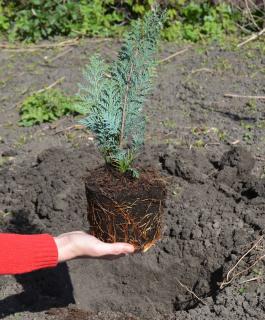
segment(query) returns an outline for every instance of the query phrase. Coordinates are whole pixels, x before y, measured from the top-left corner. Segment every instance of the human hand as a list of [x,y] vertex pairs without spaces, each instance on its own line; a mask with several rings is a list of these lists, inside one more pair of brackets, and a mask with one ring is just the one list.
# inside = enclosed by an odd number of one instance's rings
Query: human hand
[[102,258],[117,257],[126,254],[133,253],[134,249],[133,245],[126,243],[105,243],[101,241],[95,237],[86,233],[82,231],[75,231],[59,235],[58,237],[54,237],[54,239],[58,249],[58,261],[62,262],[73,259],[79,257],[86,257],[97,258],[104,257]]

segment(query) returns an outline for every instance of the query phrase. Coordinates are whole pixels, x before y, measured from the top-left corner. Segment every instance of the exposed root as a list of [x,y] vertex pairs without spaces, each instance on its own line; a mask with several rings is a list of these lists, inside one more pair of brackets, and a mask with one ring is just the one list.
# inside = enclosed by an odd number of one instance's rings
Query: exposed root
[[[264,238],[263,234],[251,247],[247,252],[243,254],[237,262],[228,272],[225,278],[220,285],[220,289],[222,289],[226,286],[228,285],[237,278],[241,276],[242,274],[246,273],[252,269],[259,262],[265,258],[265,252],[264,254],[265,249],[263,246],[259,246]],[[235,272],[238,268],[240,263],[241,262],[252,252],[255,256],[254,261],[251,262],[249,266],[240,271]],[[260,254],[260,251],[262,251],[262,254]],[[255,254],[254,250],[256,250]]]
[[251,282],[256,281],[260,282],[258,281],[263,280],[264,280],[264,276],[258,276],[256,277],[255,277],[245,280],[241,282],[240,281],[240,285]]
[[[161,238],[162,221],[162,208],[161,201],[156,199],[138,199],[131,204],[125,203],[120,204],[104,194],[102,190],[102,192],[107,198],[103,204],[95,199],[94,198],[89,201],[89,219],[91,226],[91,233],[97,236],[101,241],[112,242],[122,241],[130,243],[138,250],[145,252],[156,243],[155,242]],[[142,203],[146,203],[146,211],[144,216],[135,216],[132,212],[133,206],[138,206]],[[154,204],[159,208],[157,213],[150,211],[150,209]]]
[[176,279],[180,286],[186,290],[201,303],[204,305],[207,305],[206,302],[205,302],[199,297],[190,289],[185,285],[178,279]]

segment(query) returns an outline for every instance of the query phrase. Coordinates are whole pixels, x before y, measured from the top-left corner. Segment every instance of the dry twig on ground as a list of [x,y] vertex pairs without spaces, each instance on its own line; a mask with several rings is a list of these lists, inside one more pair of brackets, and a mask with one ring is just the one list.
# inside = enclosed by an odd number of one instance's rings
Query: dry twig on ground
[[57,48],[60,47],[73,46],[78,45],[80,38],[76,38],[72,39],[64,41],[57,43],[42,44],[38,45],[22,46],[15,46],[7,44],[0,44],[0,48],[10,51],[15,51],[19,52],[26,51],[33,51],[43,49]]
[[[47,90],[51,89],[60,83],[64,81],[65,77],[61,77],[51,84],[43,88],[36,91],[31,92],[30,95],[41,93]],[[15,106],[11,108],[17,108],[21,106],[24,100],[24,99],[21,101],[20,101],[14,105]]]
[[77,130],[85,130],[86,132],[86,129],[84,125],[78,124],[74,124],[76,125],[72,125],[68,127],[64,128],[58,130],[54,133],[55,135],[66,131]]
[[252,34],[249,38],[242,42],[237,45],[237,47],[241,47],[251,41],[255,40],[264,34],[265,34],[265,28],[263,29],[257,33]]
[[73,51],[73,47],[69,48],[65,50],[62,52],[61,52],[55,56],[50,58],[46,56],[45,55],[44,59],[46,63],[51,63],[65,55],[72,51]]
[[214,70],[213,69],[205,68],[200,68],[198,69],[193,69],[191,72],[191,74],[193,74],[201,72],[205,72],[214,73]]
[[228,93],[227,93],[223,95],[225,96],[223,97],[232,98],[237,98],[252,99],[261,100],[265,100],[265,96],[259,96],[247,95],[243,95]]
[[36,94],[41,93],[50,89],[51,89],[60,83],[62,83],[64,81],[65,77],[64,76],[60,78],[56,80],[56,81],[49,85],[39,90],[33,92],[30,94]]
[[[61,42],[55,43],[51,43],[35,45],[24,46],[18,45],[12,45],[5,43],[0,43],[0,49],[2,49],[6,51],[19,52],[29,52],[46,49],[60,48],[64,47],[73,46],[78,46],[81,39],[81,37],[75,37],[77,38],[66,40]],[[108,38],[98,38],[96,39],[92,39],[86,40],[94,43],[98,43],[111,40]]]
[[165,58],[158,61],[158,63],[162,63],[170,60],[178,55],[179,55],[186,52],[189,48],[190,47],[186,48],[180,51],[178,51],[172,54]]

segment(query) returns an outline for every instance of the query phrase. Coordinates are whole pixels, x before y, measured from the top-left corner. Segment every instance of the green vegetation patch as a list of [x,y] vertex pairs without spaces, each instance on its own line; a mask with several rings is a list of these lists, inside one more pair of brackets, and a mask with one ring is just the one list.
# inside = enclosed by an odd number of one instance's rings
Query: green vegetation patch
[[45,39],[59,35],[64,36],[82,34],[92,36],[108,36],[115,33],[115,25],[120,22],[123,16],[115,11],[109,12],[109,8],[115,2],[110,0],[103,1],[99,0],[83,0],[79,1],[69,0],[39,0],[17,1],[0,0],[0,33],[5,34],[10,41],[21,40],[28,42],[36,42],[40,40]]
[[[83,0],[79,1],[71,0],[36,0],[20,1],[0,0],[0,35],[7,37],[11,41],[20,40],[28,42],[36,42],[43,39],[47,39],[58,35],[67,36],[85,35],[86,36],[114,36],[122,33],[135,19],[143,17],[155,4],[156,0],[107,0],[103,1],[99,0]],[[170,41],[185,40],[196,42],[200,40],[221,40],[225,34],[233,34],[241,30],[246,29],[253,30],[252,25],[261,26],[260,21],[264,21],[264,14],[261,10],[256,14],[251,15],[252,20],[247,19],[244,13],[245,11],[237,8],[227,1],[216,4],[209,0],[200,1],[182,0],[174,1],[160,1],[162,9],[166,9],[168,13],[164,29],[162,33],[163,38]],[[239,24],[241,28],[237,28]]]
[[233,10],[230,5],[223,3],[215,6],[206,1],[200,3],[193,1],[185,5],[178,9],[173,7],[168,12],[167,26],[163,33],[165,38],[170,41],[180,39],[195,42],[206,39],[219,40],[226,34],[236,33],[237,29],[235,22],[240,18],[239,13]]
[[74,99],[71,97],[64,95],[60,90],[51,89],[40,93],[35,93],[25,99],[20,109],[20,118],[19,125],[28,127],[46,122],[51,122],[60,118],[65,115],[75,113],[72,106]]

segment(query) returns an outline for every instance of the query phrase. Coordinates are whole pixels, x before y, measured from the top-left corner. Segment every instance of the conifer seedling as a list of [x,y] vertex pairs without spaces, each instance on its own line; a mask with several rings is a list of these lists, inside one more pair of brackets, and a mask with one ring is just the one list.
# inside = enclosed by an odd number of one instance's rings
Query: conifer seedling
[[101,240],[110,242],[125,241],[134,244],[139,250],[146,250],[160,238],[162,207],[165,195],[165,187],[155,172],[144,169],[140,170],[135,168],[133,163],[138,154],[140,149],[144,142],[145,128],[146,123],[143,108],[151,89],[156,65],[155,56],[157,49],[164,18],[164,14],[155,10],[146,15],[143,20],[138,20],[127,35],[115,61],[110,64],[105,63],[101,56],[97,55],[92,56],[89,64],[86,68],[84,74],[85,84],[80,86],[78,111],[87,116],[80,122],[93,132],[98,146],[107,164],[104,168],[100,168],[89,177],[86,182],[86,190],[88,202],[88,219],[90,223],[92,232]]
[[116,61],[109,65],[98,55],[94,55],[91,59],[84,73],[85,85],[80,85],[80,100],[79,111],[89,115],[80,122],[91,130],[95,135],[99,147],[105,158],[106,162],[118,168],[119,171],[123,173],[130,171],[135,175],[137,175],[136,171],[133,167],[133,162],[138,152],[144,141],[145,127],[145,117],[143,111],[144,104],[152,88],[152,82],[156,67],[155,56],[160,36],[160,31],[163,24],[164,14],[155,11],[148,14],[143,21],[140,20],[135,23],[132,29],[125,38],[124,43],[119,53]]

